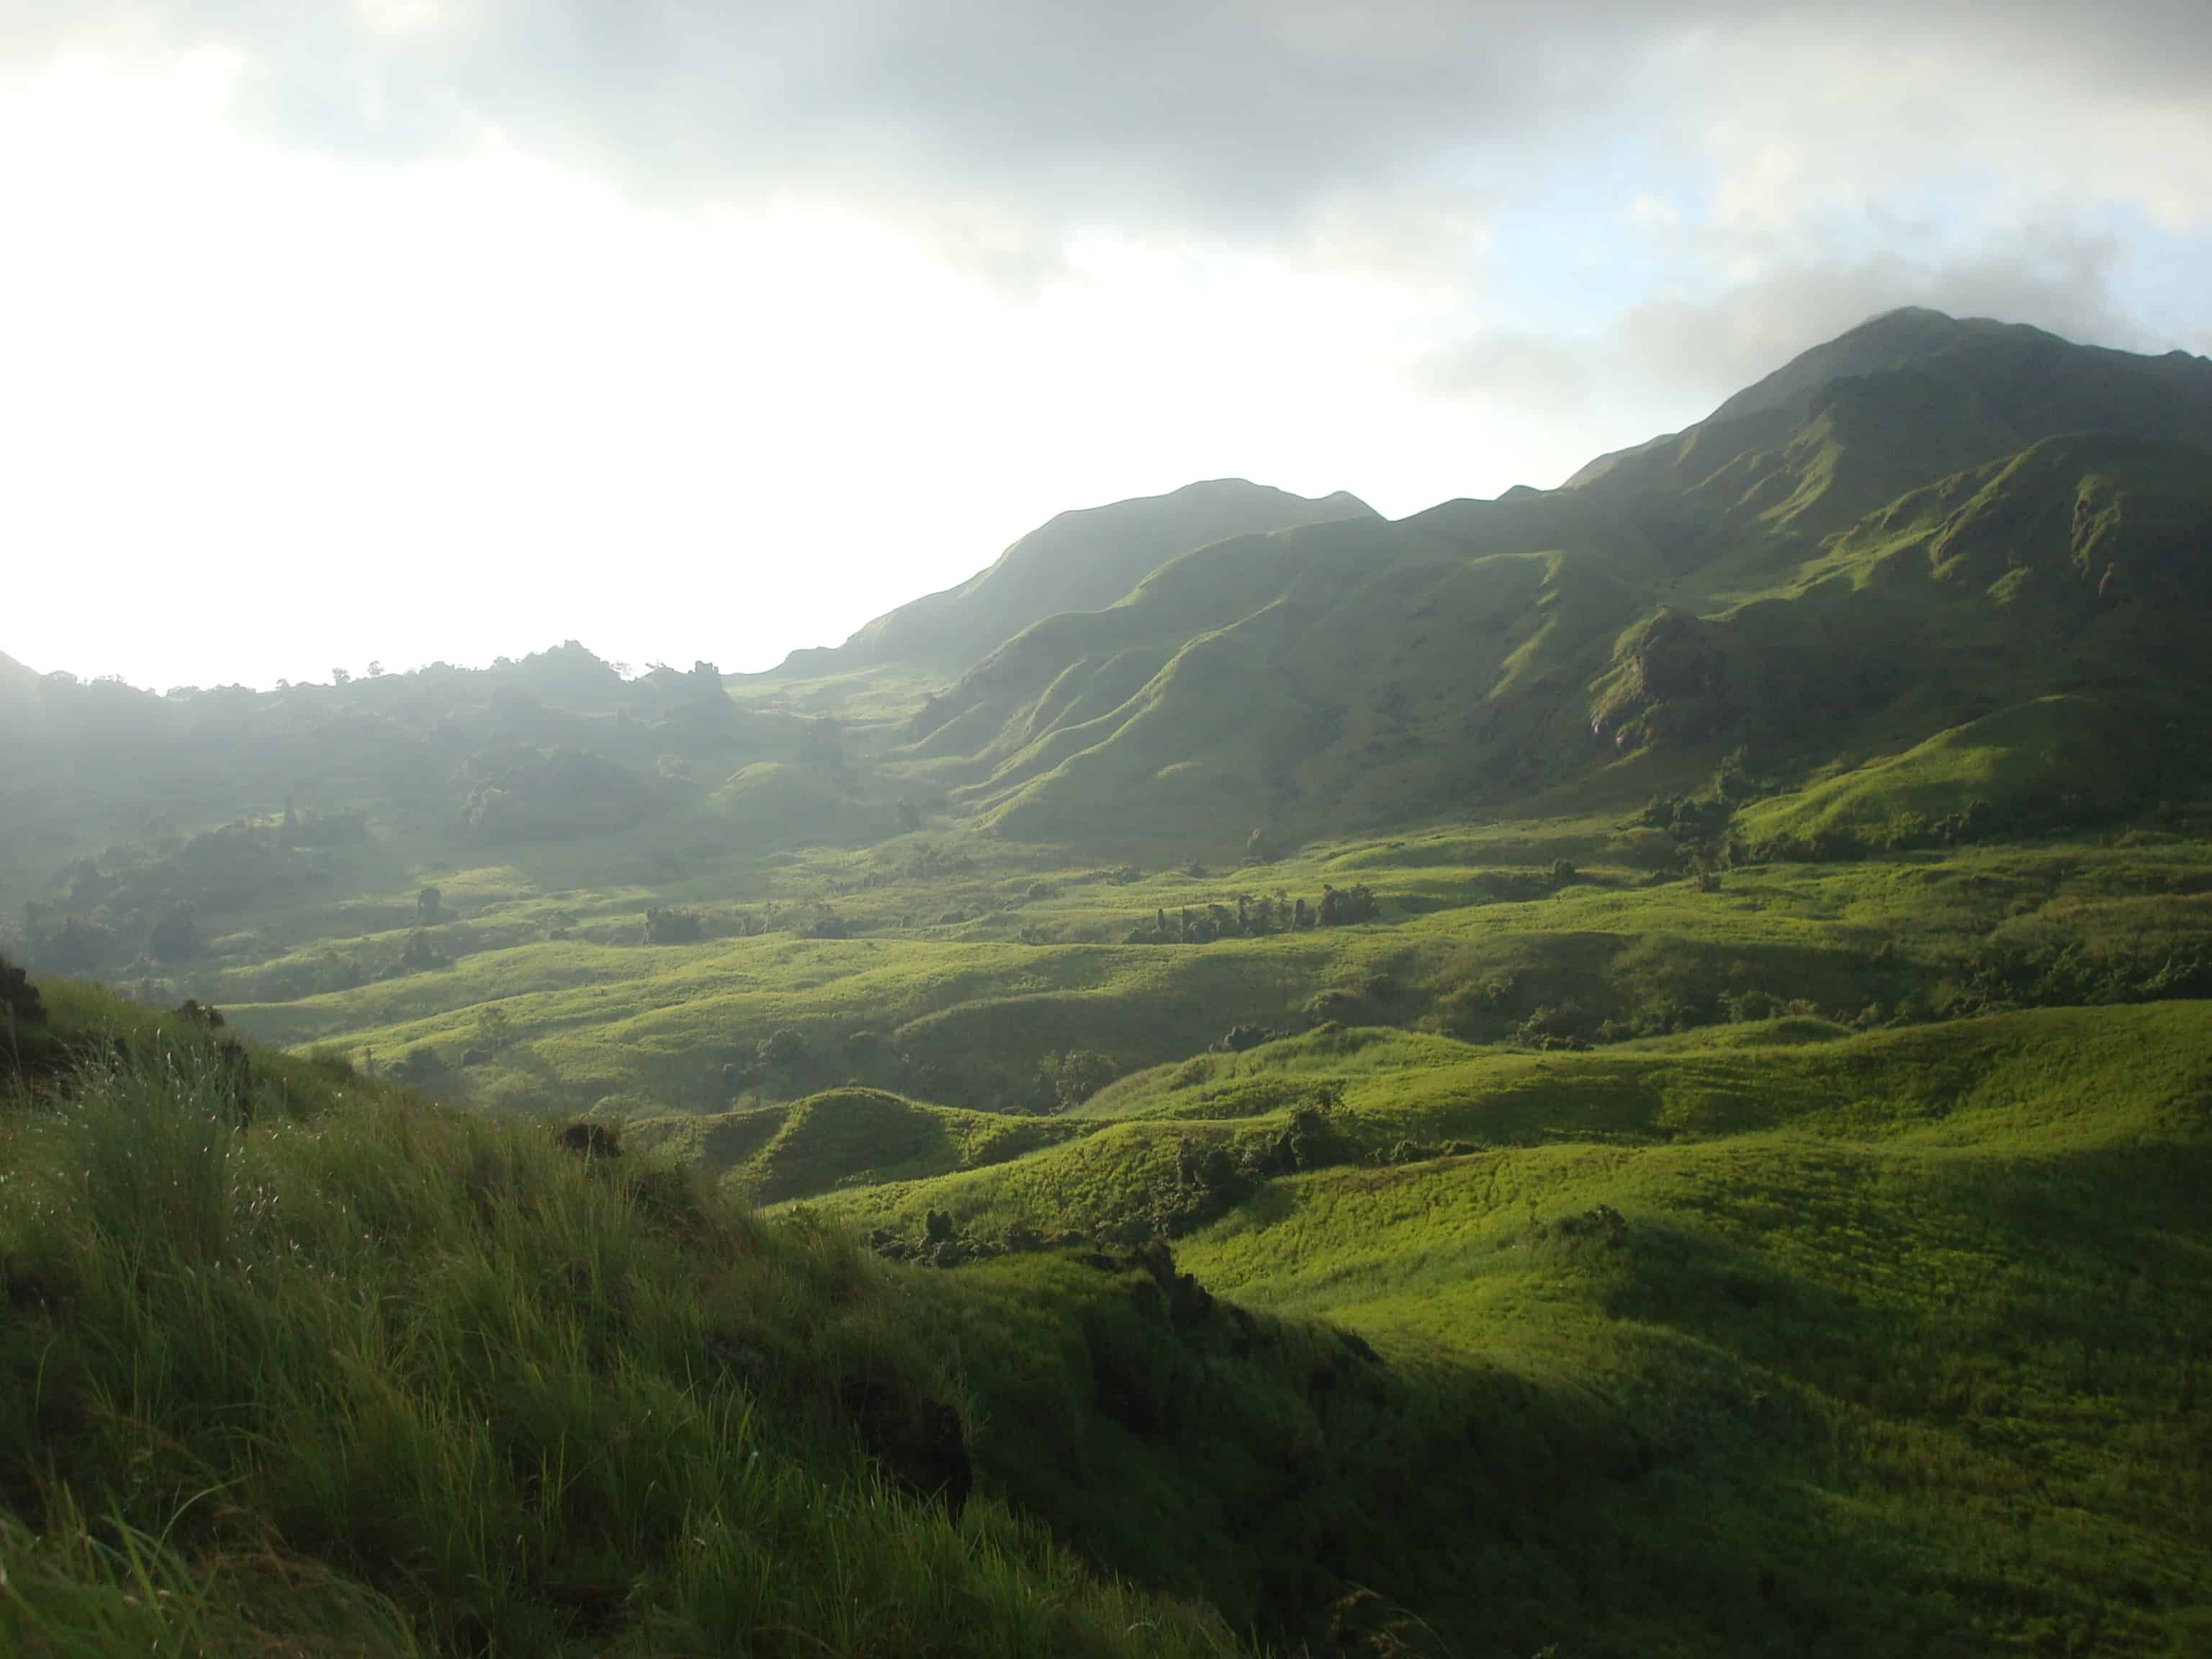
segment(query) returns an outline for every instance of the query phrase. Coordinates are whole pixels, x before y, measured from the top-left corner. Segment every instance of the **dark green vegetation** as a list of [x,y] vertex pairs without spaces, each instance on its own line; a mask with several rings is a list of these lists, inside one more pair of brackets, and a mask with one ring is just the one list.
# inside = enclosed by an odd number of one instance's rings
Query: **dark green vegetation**
[[2212,364],[2080,349],[2032,331],[1905,312],[1809,353],[1687,432],[1594,464],[1570,484],[1383,522],[1359,506],[1222,483],[1054,520],[977,578],[763,677],[617,672],[576,645],[495,668],[161,696],[0,670],[0,807],[13,954],[131,993],[0,978],[9,1064],[5,1500],[11,1634],[91,1652],[164,1629],[215,1650],[344,1640],[363,1651],[1176,1651],[1249,1647],[1440,1655],[2194,1653],[2212,1645]]
[[[0,1219],[8,1304],[0,1347],[0,1635],[10,1652],[1039,1652],[1219,1651],[1226,1635],[1211,1618],[1103,1582],[992,1498],[973,1501],[959,1397],[936,1340],[974,1323],[924,1276],[878,1267],[846,1236],[802,1223],[763,1224],[669,1170],[586,1152],[382,1091],[337,1067],[252,1053],[248,1073],[189,1020],[158,1020],[81,990],[51,987],[41,1025],[76,1063],[5,1103],[7,1185]],[[1128,1275],[1106,1270],[1081,1289],[1110,1303]],[[1057,1311],[1047,1286],[1008,1295]]]

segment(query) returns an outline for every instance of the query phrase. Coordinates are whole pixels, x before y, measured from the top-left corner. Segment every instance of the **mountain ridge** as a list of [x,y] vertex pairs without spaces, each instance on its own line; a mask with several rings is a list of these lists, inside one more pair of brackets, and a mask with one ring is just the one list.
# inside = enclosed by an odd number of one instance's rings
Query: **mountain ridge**
[[2206,616],[2212,491],[2212,363],[2075,346],[2036,329],[1899,313],[1805,355],[1684,432],[1596,464],[1561,489],[1445,504],[1407,519],[1300,527],[1208,545],[1162,566],[1111,610],[1058,617],[1014,636],[927,704],[908,729],[910,759],[1005,834],[1036,840],[1205,820],[1224,839],[1239,821],[1304,834],[1498,801],[1543,782],[1601,781],[1616,759],[1647,749],[1687,751],[1726,738],[1804,765],[1836,738],[1908,748],[1992,708],[2095,686],[2191,703],[2207,692],[2179,617]]
[[1114,603],[1161,563],[1188,550],[1237,535],[1340,518],[1377,517],[1372,507],[1346,491],[1312,499],[1237,477],[1196,482],[1161,495],[1064,511],[1010,544],[995,562],[960,584],[896,607],[866,624],[839,646],[794,651],[765,678],[812,677],[904,661],[957,674],[1028,625],[1059,612],[1100,609]]

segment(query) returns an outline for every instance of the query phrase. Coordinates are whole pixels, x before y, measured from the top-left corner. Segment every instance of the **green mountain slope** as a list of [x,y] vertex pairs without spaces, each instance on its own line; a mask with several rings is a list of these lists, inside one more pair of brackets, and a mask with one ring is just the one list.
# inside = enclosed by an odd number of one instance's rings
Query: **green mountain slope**
[[[2191,1402],[2208,1283],[2194,1192],[2212,1170],[2212,1004],[2052,1011],[1850,1038],[1778,1027],[1668,1040],[1611,1054],[1513,1054],[1361,1031],[1317,1035],[1150,1077],[1082,1139],[985,1170],[843,1196],[850,1213],[898,1231],[941,1211],[963,1236],[986,1237],[1041,1215],[1131,1235],[1164,1228],[1202,1282],[1268,1309],[1342,1321],[1389,1358],[1480,1365],[1534,1394],[1585,1401],[1638,1459],[1553,1563],[1577,1597],[1555,1636],[1595,1651],[1825,1653],[1839,1631],[1856,1653],[2022,1652],[2091,1630],[2116,1653],[2181,1651],[2207,1634],[2203,1419]],[[1523,1516],[1463,1522],[1464,1574],[1418,1606],[1434,1626],[1478,1651],[1511,1650],[1483,1626],[1533,1565]]]
[[1235,536],[1343,519],[1373,519],[1373,510],[1345,491],[1314,500],[1235,478],[1190,484],[1170,494],[1061,514],[1008,547],[997,562],[960,586],[915,600],[873,620],[839,647],[797,652],[775,672],[783,678],[831,675],[889,663],[915,665],[945,673],[957,673],[1033,623],[1061,612],[1096,610],[1114,603],[1162,563],[1188,550]]
[[2212,600],[2212,364],[2074,347],[2040,332],[1917,314],[1883,319],[1812,355],[1689,434],[1595,466],[1563,490],[1448,506],[1396,524],[1358,520],[1227,541],[1176,560],[1108,610],[1052,618],[1008,641],[915,717],[908,761],[983,821],[1018,839],[1222,843],[1257,825],[1293,836],[1494,805],[1566,786],[1624,800],[1671,769],[1644,752],[1747,745],[1787,778],[1854,754],[1893,752],[1991,710],[2062,693],[2106,699],[2115,718],[2180,720],[2207,693],[2204,659],[2194,645]]

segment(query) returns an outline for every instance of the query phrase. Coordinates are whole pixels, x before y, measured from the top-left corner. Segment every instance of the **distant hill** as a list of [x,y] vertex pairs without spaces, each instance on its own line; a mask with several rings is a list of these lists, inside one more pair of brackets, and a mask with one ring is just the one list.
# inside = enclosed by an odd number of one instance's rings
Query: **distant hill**
[[[726,683],[710,663],[627,679],[576,641],[483,672],[447,667],[259,695],[238,687],[157,697],[119,684],[43,678],[0,659],[0,685],[25,688],[0,734],[0,899],[41,898],[82,855],[296,813],[335,827],[362,813],[372,840],[461,866],[524,845],[599,839],[623,867],[654,878],[709,851],[868,844],[928,823],[1036,842],[1216,859],[1259,830],[1278,844],[1473,814],[1617,811],[1707,788],[1724,757],[1766,798],[1815,788],[1818,803],[1759,816],[1762,835],[1880,834],[1882,814],[1948,816],[1982,800],[2039,822],[2161,799],[2197,756],[2212,667],[2212,362],[2077,346],[2033,328],[1910,310],[1878,318],[1784,366],[1687,430],[1594,462],[1561,489],[1452,502],[1392,522],[1346,494],[1313,500],[1234,479],[1059,515],[962,586],[890,611],[835,650],[796,653],[775,673]],[[2066,780],[2084,751],[2108,763],[2093,790]]]
[[787,678],[815,677],[898,661],[956,675],[1030,624],[1060,612],[1097,611],[1116,602],[1159,566],[1180,554],[1231,537],[1330,520],[1377,519],[1373,508],[1346,492],[1313,500],[1237,478],[1195,483],[1168,494],[1063,513],[1011,545],[994,564],[959,586],[921,599],[874,619],[838,647],[796,652],[775,672]]
[[35,684],[39,677],[34,671],[4,653],[0,653],[0,692]]
[[[2036,330],[1911,311],[1881,318],[1798,359],[1686,432],[1593,464],[1562,489],[1445,505],[1397,523],[1361,518],[1238,538],[1164,565],[1113,610],[1053,617],[1011,638],[915,717],[908,754],[961,805],[1020,839],[1232,839],[1241,827],[1313,835],[1508,804],[1571,787],[1617,800],[1685,778],[1740,747],[1784,778],[1898,753],[2001,709],[2055,696],[2089,696],[2124,722],[2155,718],[2191,732],[2212,674],[2195,641],[2212,617],[2212,362],[2075,346]],[[2128,753],[2129,764],[2181,764],[2181,745]],[[2059,789],[2054,760],[2039,787],[2009,773],[2014,793]],[[2120,790],[2158,788],[2146,774]]]

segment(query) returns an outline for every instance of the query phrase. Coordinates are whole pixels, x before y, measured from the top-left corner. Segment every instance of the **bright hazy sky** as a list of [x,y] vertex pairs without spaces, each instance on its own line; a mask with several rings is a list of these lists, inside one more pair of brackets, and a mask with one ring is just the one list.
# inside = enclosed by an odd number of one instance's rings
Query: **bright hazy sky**
[[1593,454],[1684,425],[1794,352],[1900,302],[2028,321],[2107,344],[2212,350],[2212,5],[1873,4],[1783,18],[1769,4],[1389,0],[0,0],[0,648],[34,665],[164,687],[488,659],[577,637],[611,659],[757,669],[970,573],[1054,511],[1236,475],[1311,494],[1348,488],[1395,517],[1451,497],[1557,482]]

